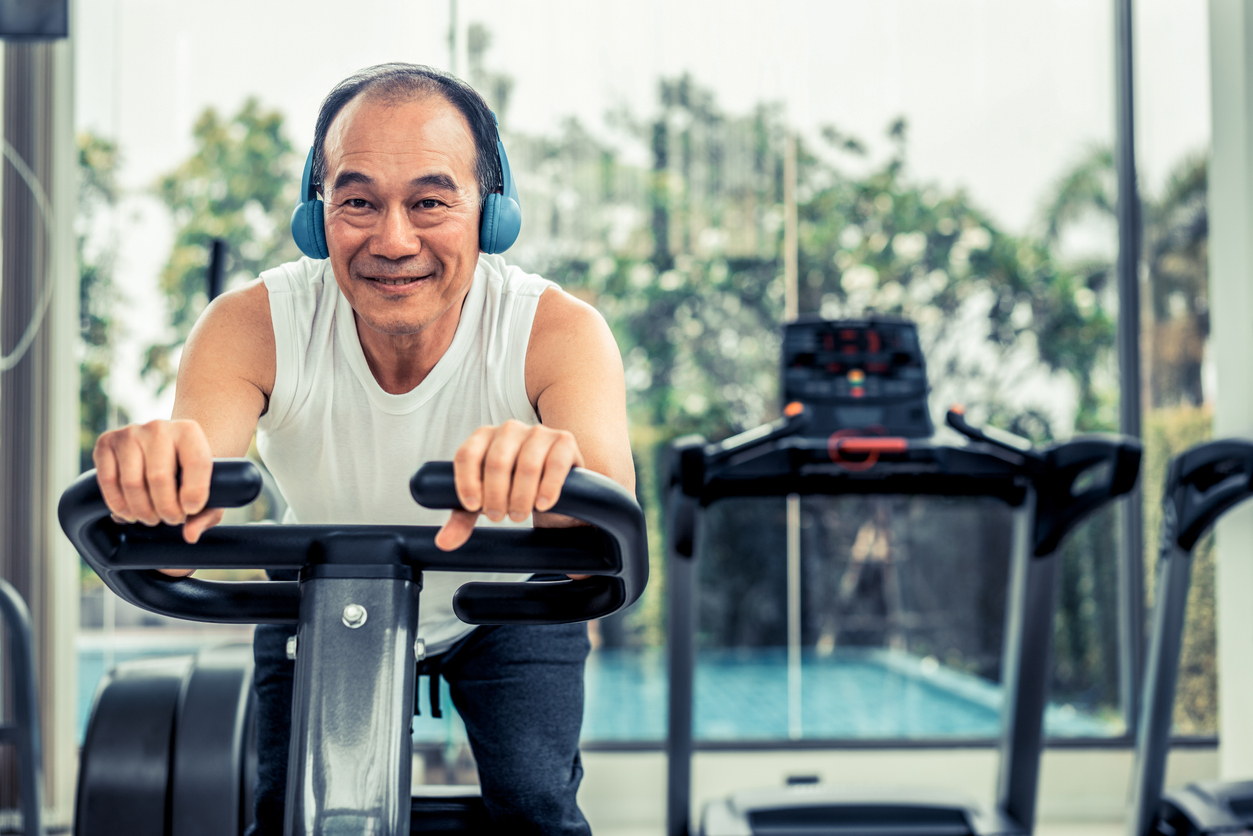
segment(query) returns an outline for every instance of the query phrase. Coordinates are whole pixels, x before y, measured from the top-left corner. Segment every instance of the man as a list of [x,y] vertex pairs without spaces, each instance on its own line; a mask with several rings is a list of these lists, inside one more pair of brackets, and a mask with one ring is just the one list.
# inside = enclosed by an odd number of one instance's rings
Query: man
[[[621,358],[608,327],[595,311],[552,285],[479,251],[480,204],[503,184],[493,117],[480,97],[460,81],[425,67],[392,64],[366,69],[339,84],[323,104],[314,141],[312,180],[323,200],[326,260],[306,259],[280,267],[214,302],[195,326],[182,356],[172,420],[127,427],[101,435],[94,456],[104,497],[117,518],[149,524],[182,524],[189,543],[221,519],[221,511],[204,509],[212,457],[244,455],[253,436],[299,523],[444,523],[435,541],[444,550],[460,547],[482,515],[494,523],[517,524],[552,506],[571,466],[586,466],[634,489]],[[501,833],[590,833],[574,799],[582,773],[577,750],[587,638],[583,626],[472,628],[452,616],[450,595],[468,576],[427,573],[418,634],[440,659],[479,765],[485,803]],[[262,627],[256,633],[259,772],[256,833],[281,833],[292,674],[283,650],[289,627]],[[434,520],[407,497],[407,478],[425,460],[455,461],[457,490],[465,510]],[[562,525],[562,518],[535,515],[536,525]]]

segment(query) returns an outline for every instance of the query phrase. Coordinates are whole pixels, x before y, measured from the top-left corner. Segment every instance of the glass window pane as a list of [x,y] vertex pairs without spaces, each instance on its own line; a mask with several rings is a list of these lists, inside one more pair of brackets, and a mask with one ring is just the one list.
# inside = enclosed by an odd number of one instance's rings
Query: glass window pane
[[[1215,392],[1213,362],[1209,350],[1207,174],[1210,124],[1208,15],[1206,4],[1154,1],[1136,3],[1137,148],[1144,223],[1142,251],[1145,301],[1142,320],[1146,388],[1144,406],[1145,459],[1144,464],[1146,593],[1151,603],[1165,473],[1170,457],[1210,438]],[[1212,535],[1207,535],[1195,547],[1183,655],[1180,667],[1175,714],[1175,732],[1182,734],[1213,734],[1217,732],[1217,682],[1214,601],[1214,556]]]

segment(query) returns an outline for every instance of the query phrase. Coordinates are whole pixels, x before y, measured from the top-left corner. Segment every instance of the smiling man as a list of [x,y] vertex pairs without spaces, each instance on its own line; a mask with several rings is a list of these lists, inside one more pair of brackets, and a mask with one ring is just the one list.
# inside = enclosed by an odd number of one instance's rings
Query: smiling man
[[[427,67],[390,63],[356,73],[328,94],[319,115],[311,154],[311,185],[321,195],[325,256],[284,264],[214,302],[196,324],[180,364],[173,420],[130,426],[102,435],[94,452],[102,493],[116,517],[151,524],[181,524],[190,543],[221,519],[221,511],[204,509],[212,457],[244,455],[255,431],[259,450],[289,505],[288,519],[305,523],[443,524],[436,541],[442,549],[458,548],[485,515],[489,524],[531,525],[532,514],[553,506],[566,474],[577,464],[605,474],[631,489],[635,486],[626,424],[622,363],[611,334],[598,313],[548,282],[480,251],[483,207],[489,195],[502,191],[504,176],[494,118],[479,95],[464,83]],[[581,723],[583,664],[589,647],[583,625],[470,628],[452,615],[451,593],[471,576],[451,573],[426,573],[419,630],[464,720],[479,768],[484,800],[500,833],[582,834],[590,832],[575,799],[581,776],[577,742]],[[282,833],[292,666],[284,656],[289,627],[259,626],[256,639],[259,763],[256,834]],[[458,493],[466,510],[447,516],[415,507],[406,488],[411,473],[426,460],[454,459]],[[561,519],[535,513],[535,526],[560,525]],[[513,574],[472,578],[524,580]]]

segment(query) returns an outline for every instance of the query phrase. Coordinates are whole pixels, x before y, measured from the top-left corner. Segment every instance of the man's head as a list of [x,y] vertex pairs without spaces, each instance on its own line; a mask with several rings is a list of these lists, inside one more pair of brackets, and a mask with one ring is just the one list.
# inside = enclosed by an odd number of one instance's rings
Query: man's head
[[[470,286],[478,259],[480,211],[483,198],[499,188],[494,119],[481,98],[463,83],[428,68],[392,64],[366,70],[341,83],[327,98],[318,119],[312,176],[323,197],[327,248],[337,283],[355,311],[360,325],[381,336],[400,337],[417,334],[437,321],[455,329],[461,302]],[[371,340],[360,327],[364,343]]]
[[442,98],[459,111],[469,127],[475,143],[475,178],[481,203],[486,195],[501,190],[501,173],[497,153],[497,128],[491,110],[478,92],[460,79],[428,66],[394,62],[366,68],[341,81],[327,96],[322,103],[315,126],[313,149],[312,184],[321,191],[326,173],[325,140],[331,125],[345,105],[361,96],[374,96],[386,101],[400,102],[433,96]]

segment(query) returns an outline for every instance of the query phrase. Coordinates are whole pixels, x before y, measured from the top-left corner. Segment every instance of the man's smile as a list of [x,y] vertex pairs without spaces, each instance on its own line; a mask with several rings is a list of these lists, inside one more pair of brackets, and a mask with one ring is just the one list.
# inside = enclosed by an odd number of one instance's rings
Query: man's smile
[[435,276],[435,272],[414,275],[414,274],[396,276],[385,273],[379,274],[371,274],[356,272],[355,277],[359,280],[387,287],[402,287],[414,285],[420,282],[431,279]]
[[365,279],[389,286],[399,286],[419,282],[427,276],[403,277],[392,278],[382,277],[367,277]]

